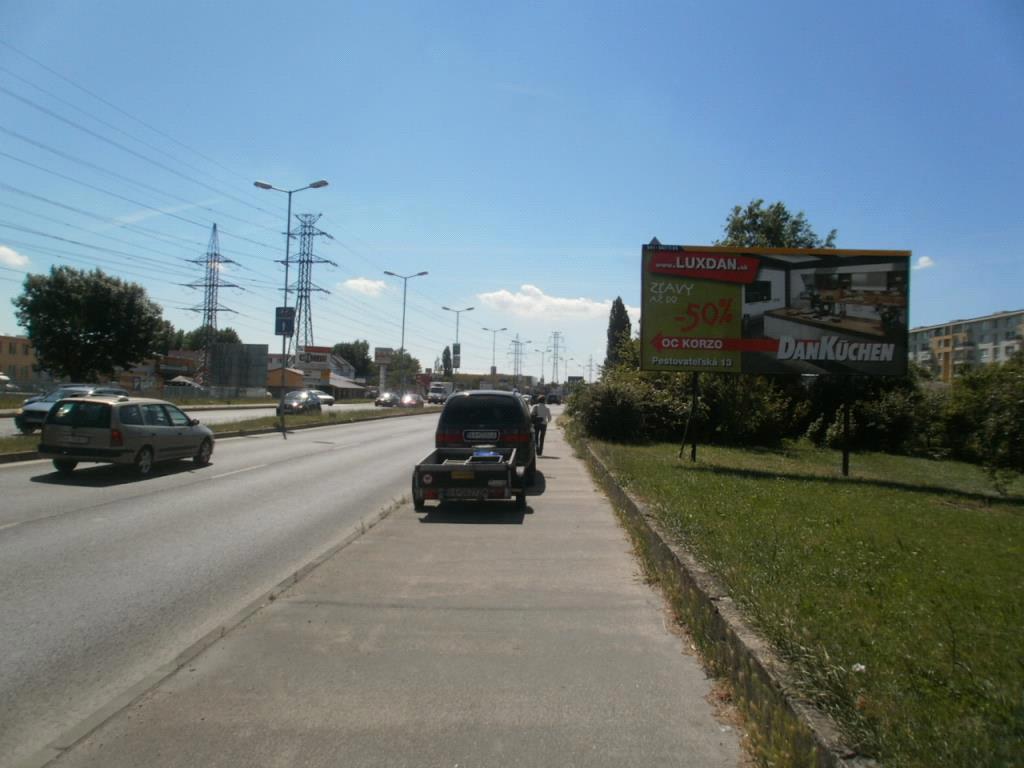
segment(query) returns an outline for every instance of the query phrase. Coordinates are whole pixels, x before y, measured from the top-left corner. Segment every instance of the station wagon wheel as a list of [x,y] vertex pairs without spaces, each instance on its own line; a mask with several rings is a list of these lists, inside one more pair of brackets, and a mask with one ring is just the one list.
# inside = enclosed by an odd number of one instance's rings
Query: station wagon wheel
[[202,442],[197,453],[193,458],[194,465],[205,466],[209,464],[213,448],[211,440],[207,438],[202,441]]
[[60,459],[56,459],[52,461],[55,468],[60,474],[71,474],[77,465],[78,462],[73,460]]
[[153,464],[153,450],[149,447],[143,447],[136,456],[134,465],[137,473],[142,476],[148,476],[152,470]]

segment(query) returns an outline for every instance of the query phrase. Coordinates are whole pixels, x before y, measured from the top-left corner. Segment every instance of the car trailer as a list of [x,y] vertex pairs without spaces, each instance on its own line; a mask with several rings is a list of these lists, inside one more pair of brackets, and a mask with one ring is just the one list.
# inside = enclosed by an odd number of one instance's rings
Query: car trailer
[[514,497],[517,509],[526,508],[524,468],[516,466],[516,448],[504,449],[488,446],[477,446],[470,448],[440,448],[433,451],[415,466],[412,478],[412,494],[414,510],[425,510],[425,501],[432,500],[440,502],[462,500],[509,500]]

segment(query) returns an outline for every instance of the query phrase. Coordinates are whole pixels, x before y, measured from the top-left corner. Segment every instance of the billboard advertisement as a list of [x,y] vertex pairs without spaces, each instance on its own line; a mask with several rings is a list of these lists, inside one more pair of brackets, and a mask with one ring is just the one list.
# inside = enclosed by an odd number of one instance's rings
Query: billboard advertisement
[[643,370],[770,374],[906,375],[907,367],[910,251],[751,248],[712,246],[667,246],[654,241],[642,248],[641,366]]

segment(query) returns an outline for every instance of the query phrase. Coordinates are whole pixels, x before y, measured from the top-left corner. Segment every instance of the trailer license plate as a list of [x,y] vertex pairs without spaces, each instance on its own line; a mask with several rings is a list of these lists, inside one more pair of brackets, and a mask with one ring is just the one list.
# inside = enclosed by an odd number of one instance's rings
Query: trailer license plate
[[497,440],[498,436],[498,430],[466,430],[464,433],[464,438],[468,441]]
[[462,470],[455,470],[451,472],[451,478],[459,480],[469,480],[474,478],[474,472],[470,471]]

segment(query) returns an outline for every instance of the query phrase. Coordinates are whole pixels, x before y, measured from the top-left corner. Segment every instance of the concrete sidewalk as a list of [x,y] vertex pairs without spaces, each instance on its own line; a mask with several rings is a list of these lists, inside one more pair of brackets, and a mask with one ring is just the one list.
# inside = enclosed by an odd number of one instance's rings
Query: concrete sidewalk
[[714,718],[708,697],[711,687],[696,659],[666,626],[662,598],[641,581],[628,542],[611,509],[557,429],[551,429],[526,514],[509,503],[469,504],[417,514],[406,504],[60,757],[56,766],[411,766],[738,766],[742,759],[738,731]]

